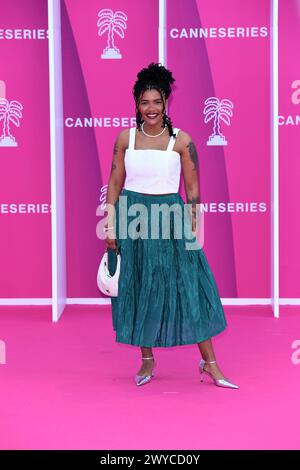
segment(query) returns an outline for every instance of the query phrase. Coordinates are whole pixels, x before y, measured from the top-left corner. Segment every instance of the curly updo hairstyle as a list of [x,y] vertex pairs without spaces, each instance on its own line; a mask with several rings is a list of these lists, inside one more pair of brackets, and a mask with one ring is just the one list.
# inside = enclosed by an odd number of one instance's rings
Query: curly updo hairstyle
[[172,90],[171,86],[175,80],[172,75],[173,74],[160,63],[151,63],[147,68],[143,68],[137,75],[137,79],[133,87],[133,91],[136,107],[136,122],[139,131],[143,122],[140,111],[138,109],[138,103],[141,95],[144,91],[154,89],[160,93],[164,104],[163,115],[163,128],[167,126],[170,136],[175,135],[173,129],[171,120],[165,111],[165,105],[166,101],[170,95]]

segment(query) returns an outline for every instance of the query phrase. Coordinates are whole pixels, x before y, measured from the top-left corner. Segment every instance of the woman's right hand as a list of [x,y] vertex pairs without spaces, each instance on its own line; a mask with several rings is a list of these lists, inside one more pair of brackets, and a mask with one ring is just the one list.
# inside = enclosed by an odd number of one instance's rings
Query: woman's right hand
[[[106,248],[113,249],[111,250],[116,250],[117,248],[116,238],[115,233],[113,228],[111,228],[106,231],[106,239],[105,237]],[[107,227],[106,225],[105,228]]]

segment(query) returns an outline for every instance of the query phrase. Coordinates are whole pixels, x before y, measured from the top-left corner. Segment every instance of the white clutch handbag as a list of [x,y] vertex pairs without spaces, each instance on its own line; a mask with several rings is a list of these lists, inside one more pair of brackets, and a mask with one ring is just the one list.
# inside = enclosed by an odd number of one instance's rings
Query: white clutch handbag
[[105,252],[100,262],[97,275],[97,284],[100,291],[106,295],[114,297],[118,296],[118,283],[120,271],[121,258],[119,250],[117,248],[116,252],[117,258],[117,264],[115,272],[113,275],[110,274],[108,268],[108,254],[107,249]]

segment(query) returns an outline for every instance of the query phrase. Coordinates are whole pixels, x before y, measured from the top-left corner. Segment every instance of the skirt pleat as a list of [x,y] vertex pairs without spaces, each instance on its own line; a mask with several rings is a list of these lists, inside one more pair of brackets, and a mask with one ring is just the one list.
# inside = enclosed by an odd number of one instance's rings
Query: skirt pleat
[[[170,238],[165,240],[162,236],[163,223],[160,219],[158,238],[151,238],[151,211],[154,204],[176,205],[177,216],[181,217],[182,223],[188,223],[184,215],[184,202],[179,193],[154,196],[123,189],[120,195],[127,196],[127,215],[124,209],[119,211],[120,197],[116,204],[116,240],[121,256],[121,265],[118,288],[118,297],[111,297],[112,309],[112,320],[117,342],[144,347],[165,347],[198,343],[208,339],[224,330],[226,326],[226,319],[214,277],[202,248],[191,250],[186,249],[186,241],[191,242],[191,229],[188,240],[185,235],[181,238],[176,237],[174,214],[170,218]],[[138,215],[128,215],[129,208],[138,202],[147,208],[148,214],[144,227],[148,224],[148,238],[140,238],[123,237],[120,233],[120,225],[127,227]],[[116,255],[114,250],[108,250],[108,268],[112,275],[116,268]]]

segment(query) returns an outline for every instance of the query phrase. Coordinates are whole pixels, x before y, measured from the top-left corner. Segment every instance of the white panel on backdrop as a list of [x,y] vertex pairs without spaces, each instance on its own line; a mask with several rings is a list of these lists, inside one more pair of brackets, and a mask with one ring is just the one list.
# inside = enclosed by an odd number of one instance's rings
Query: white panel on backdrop
[[279,163],[278,140],[278,0],[272,0],[271,7],[271,26],[272,24],[271,33],[271,105],[271,137],[272,141],[271,148],[271,206],[271,258],[271,299],[274,315],[277,319],[279,316]]
[[65,224],[65,199],[64,176],[64,162],[63,113],[62,80],[61,34],[61,29],[60,0],[48,0],[49,36],[49,69],[50,91],[51,162],[51,184],[52,226],[52,298],[53,302],[52,309],[52,317],[53,321],[57,321],[62,313],[66,303],[66,247]]

